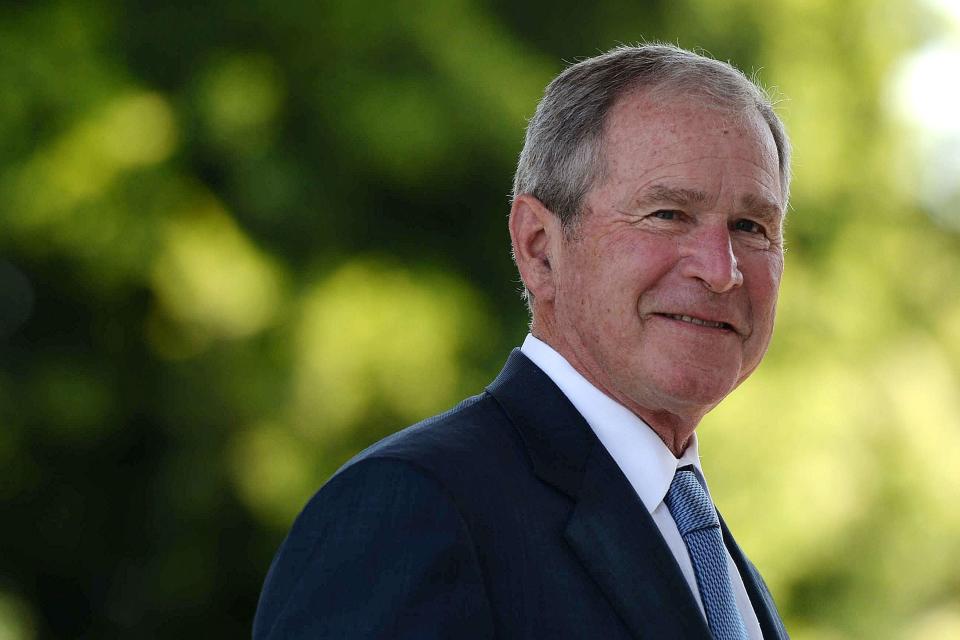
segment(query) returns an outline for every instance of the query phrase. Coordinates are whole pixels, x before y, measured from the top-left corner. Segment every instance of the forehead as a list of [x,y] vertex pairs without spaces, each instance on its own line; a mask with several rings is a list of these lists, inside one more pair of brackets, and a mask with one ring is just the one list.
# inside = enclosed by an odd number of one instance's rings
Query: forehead
[[646,177],[672,177],[682,181],[708,181],[712,178],[719,179],[730,173],[743,177],[745,183],[755,182],[758,190],[781,201],[777,148],[768,125],[756,109],[739,110],[708,104],[698,96],[666,95],[647,91],[628,94],[619,100],[611,110],[604,131],[604,151],[607,179],[641,181]]

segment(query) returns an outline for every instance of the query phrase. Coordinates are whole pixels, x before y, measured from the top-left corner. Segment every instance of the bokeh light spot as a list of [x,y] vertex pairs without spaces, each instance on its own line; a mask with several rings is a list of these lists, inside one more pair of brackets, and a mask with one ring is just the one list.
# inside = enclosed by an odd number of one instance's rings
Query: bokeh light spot
[[307,496],[317,488],[313,461],[308,450],[296,435],[278,424],[263,423],[250,428],[235,435],[231,444],[229,460],[231,477],[241,497],[260,519],[273,526],[286,528],[301,508]]
[[297,402],[306,429],[336,432],[354,426],[374,404],[383,403],[402,420],[411,421],[431,414],[454,400],[460,376],[459,358],[471,328],[477,326],[483,313],[474,294],[465,283],[438,273],[410,270],[374,260],[359,260],[348,263],[320,283],[305,297],[297,342]]
[[205,126],[215,141],[230,148],[241,149],[258,148],[269,141],[273,134],[273,125],[282,104],[285,92],[279,70],[268,56],[253,54],[237,54],[216,61],[204,72],[198,104]]
[[0,640],[32,640],[36,635],[32,611],[24,600],[9,593],[0,591]]
[[212,196],[198,193],[187,209],[170,217],[164,228],[162,249],[152,269],[152,282],[163,309],[175,320],[190,324],[216,337],[241,338],[261,331],[275,320],[284,300],[282,270],[272,259],[256,247]]

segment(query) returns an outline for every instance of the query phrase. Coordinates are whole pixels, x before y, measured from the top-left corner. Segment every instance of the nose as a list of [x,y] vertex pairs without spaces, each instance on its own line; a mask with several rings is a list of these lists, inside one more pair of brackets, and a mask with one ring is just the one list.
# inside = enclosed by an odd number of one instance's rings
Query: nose
[[729,230],[724,227],[703,229],[698,233],[692,233],[682,241],[681,253],[683,257],[682,274],[686,277],[698,279],[710,290],[716,293],[723,293],[741,286],[743,282],[743,276],[739,268],[737,259],[733,249]]

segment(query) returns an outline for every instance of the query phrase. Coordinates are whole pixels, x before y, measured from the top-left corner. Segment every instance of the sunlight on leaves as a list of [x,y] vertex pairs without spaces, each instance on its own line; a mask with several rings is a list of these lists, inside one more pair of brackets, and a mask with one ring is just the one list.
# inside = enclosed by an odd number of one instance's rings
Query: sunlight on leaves
[[273,126],[281,107],[285,92],[279,72],[271,59],[265,55],[243,54],[230,56],[213,63],[204,73],[199,94],[199,106],[204,124],[217,142],[231,148],[246,149],[260,147],[274,135]]
[[311,290],[304,299],[297,339],[296,386],[297,405],[305,429],[327,433],[354,427],[371,407],[381,403],[403,421],[414,421],[440,409],[454,400],[460,373],[459,354],[467,342],[469,328],[475,326],[480,312],[477,300],[467,285],[449,276],[422,270],[413,271],[378,261],[361,259],[346,264]]
[[231,477],[241,497],[256,514],[267,523],[282,529],[288,527],[293,518],[302,508],[305,500],[316,488],[317,479],[310,450],[295,434],[277,424],[264,423],[249,428],[235,435],[230,446],[229,465]]
[[23,600],[9,593],[0,591],[0,640],[31,640],[36,637],[34,625],[30,608]]
[[177,130],[171,108],[163,98],[154,93],[133,93],[119,97],[44,148],[38,149],[26,162],[6,178],[11,181],[12,205],[5,214],[8,224],[25,234],[47,235],[51,229],[67,224],[90,224],[85,220],[74,220],[78,207],[103,195],[125,171],[162,162],[174,151],[177,140]]
[[237,338],[249,336],[264,329],[275,320],[284,302],[282,270],[272,258],[259,249],[235,223],[213,197],[201,193],[196,196],[188,209],[176,213],[167,220],[163,230],[161,251],[152,268],[152,282],[163,310],[178,322],[188,324],[214,337]]
[[903,637],[907,640],[954,640],[960,636],[960,607],[954,604],[929,611],[918,617],[907,629]]

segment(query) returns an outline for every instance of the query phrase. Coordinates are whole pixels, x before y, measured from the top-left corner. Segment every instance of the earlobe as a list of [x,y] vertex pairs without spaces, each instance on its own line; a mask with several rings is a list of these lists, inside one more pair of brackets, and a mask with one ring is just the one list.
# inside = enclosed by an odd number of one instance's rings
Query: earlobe
[[559,232],[559,219],[536,198],[528,194],[523,194],[515,198],[511,209],[509,223],[513,254],[523,283],[536,300],[552,300],[555,290],[554,250],[556,237]]

